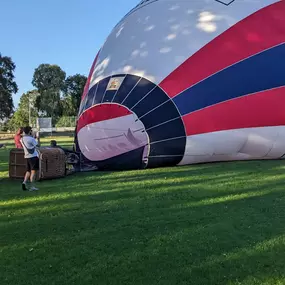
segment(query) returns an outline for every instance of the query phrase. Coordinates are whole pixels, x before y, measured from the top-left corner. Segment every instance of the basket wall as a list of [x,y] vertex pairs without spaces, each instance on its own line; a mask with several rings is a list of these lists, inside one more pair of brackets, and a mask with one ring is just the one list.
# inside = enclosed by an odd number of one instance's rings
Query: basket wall
[[[64,177],[66,175],[66,171],[65,154],[63,150],[56,148],[46,148],[44,147],[39,149],[40,157],[40,166],[38,174],[37,180],[44,180],[48,179]],[[24,151],[21,149],[13,149],[10,151],[9,164],[9,177],[12,179],[23,179],[25,174],[26,168],[26,161],[24,157]]]

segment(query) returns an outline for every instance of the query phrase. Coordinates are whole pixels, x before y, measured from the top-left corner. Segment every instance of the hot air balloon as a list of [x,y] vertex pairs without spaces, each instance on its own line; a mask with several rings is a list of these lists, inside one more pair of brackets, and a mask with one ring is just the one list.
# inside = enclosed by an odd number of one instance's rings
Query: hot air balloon
[[96,57],[91,69],[84,91],[78,117],[75,140],[77,149],[82,155],[87,163],[97,165],[99,169],[134,169],[146,167],[159,167],[219,161],[266,159],[281,159],[285,152],[285,1],[263,0],[236,0],[232,1],[204,0],[143,0],[119,22],[108,37]]

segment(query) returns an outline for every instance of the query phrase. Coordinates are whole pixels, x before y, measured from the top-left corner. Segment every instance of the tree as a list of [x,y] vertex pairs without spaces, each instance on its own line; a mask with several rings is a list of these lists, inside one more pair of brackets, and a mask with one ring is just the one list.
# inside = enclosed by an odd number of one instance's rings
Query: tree
[[14,80],[14,73],[16,66],[15,64],[10,57],[4,56],[3,57],[0,52],[0,120],[2,120],[10,117],[13,112],[13,108],[14,108],[12,95],[18,92],[18,87],[15,81]]
[[36,107],[41,111],[47,116],[53,117],[57,117],[61,115],[61,109],[60,98],[61,92],[64,87],[66,74],[59,66],[55,65],[46,64],[42,64],[35,70],[33,78],[32,83],[37,89],[40,94],[36,101]]
[[[36,107],[35,108],[37,97],[38,99],[39,94],[37,90],[33,90],[31,91],[27,91],[29,92],[23,94],[20,99],[19,105],[16,111],[13,115],[8,124],[8,128],[11,130],[15,130],[22,126],[26,126],[29,125],[29,116],[34,119],[34,118],[38,117],[38,111]],[[29,107],[29,103],[30,101],[30,105]]]
[[65,80],[64,92],[64,96],[62,101],[63,111],[63,115],[68,116],[76,116],[80,105],[81,98],[87,79],[87,77],[83,75],[77,74],[76,75],[70,76]]

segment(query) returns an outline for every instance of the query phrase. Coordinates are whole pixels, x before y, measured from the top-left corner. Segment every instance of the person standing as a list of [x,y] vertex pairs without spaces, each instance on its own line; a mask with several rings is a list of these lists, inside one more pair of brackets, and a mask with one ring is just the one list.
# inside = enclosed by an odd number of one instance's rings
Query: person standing
[[31,186],[28,191],[35,191],[39,189],[35,187],[35,183],[37,172],[39,169],[39,154],[36,148],[38,144],[35,138],[33,137],[32,133],[32,129],[29,125],[23,129],[24,134],[21,140],[21,143],[23,147],[26,161],[26,172],[23,183],[22,184],[22,190],[24,191],[28,190],[27,185],[27,184],[30,180]]
[[18,148],[22,149],[23,148],[21,143],[20,141],[22,137],[23,131],[23,127],[20,127],[16,133],[14,137],[14,139],[15,147]]

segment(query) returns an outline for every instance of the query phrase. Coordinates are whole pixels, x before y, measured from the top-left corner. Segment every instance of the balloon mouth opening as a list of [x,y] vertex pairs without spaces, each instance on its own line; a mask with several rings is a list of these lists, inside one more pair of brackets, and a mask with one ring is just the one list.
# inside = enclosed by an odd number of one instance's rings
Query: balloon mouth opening
[[[139,149],[143,148],[141,162],[147,164],[147,159],[150,149],[149,138],[144,125],[138,118],[137,115],[132,112],[127,108],[121,105],[112,103],[107,104],[100,104],[95,106],[92,110],[88,110],[89,117],[85,115],[85,121],[87,122],[78,132],[78,143],[81,153],[88,159],[95,162],[96,161],[100,162]],[[96,119],[96,112],[100,118],[99,106],[104,107],[104,116],[103,120]],[[120,114],[116,117],[116,112],[120,107]],[[126,111],[124,115],[121,115],[122,111]],[[88,120],[91,116],[93,120]]]

